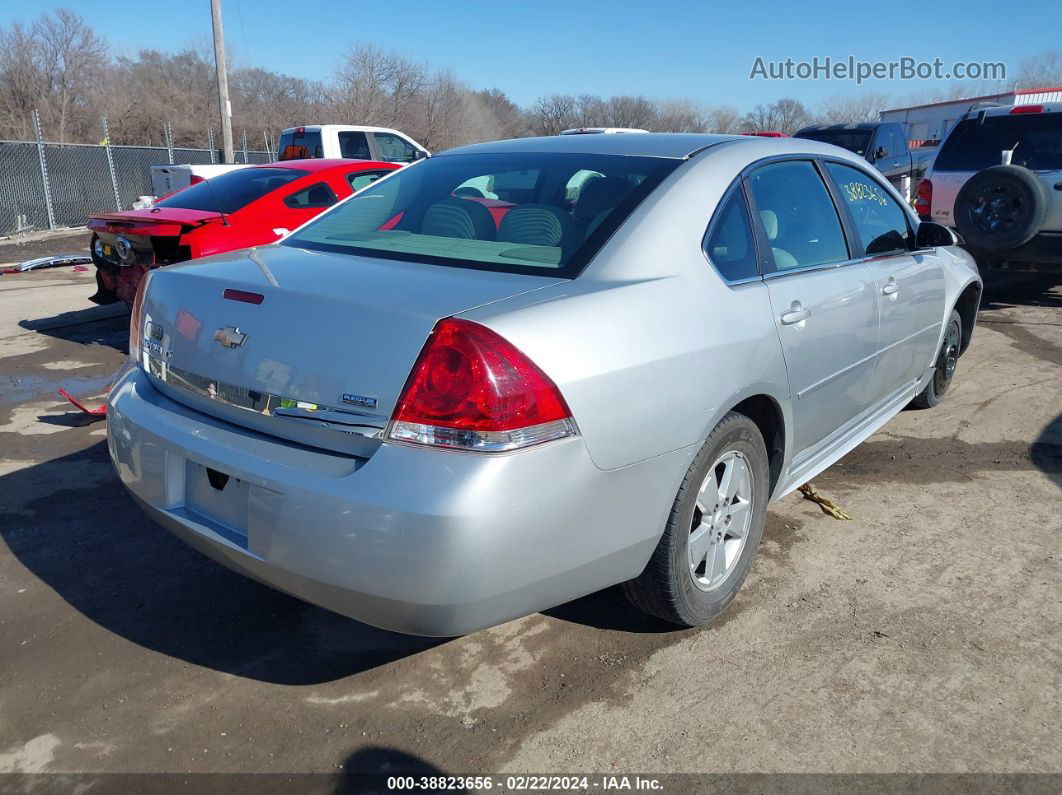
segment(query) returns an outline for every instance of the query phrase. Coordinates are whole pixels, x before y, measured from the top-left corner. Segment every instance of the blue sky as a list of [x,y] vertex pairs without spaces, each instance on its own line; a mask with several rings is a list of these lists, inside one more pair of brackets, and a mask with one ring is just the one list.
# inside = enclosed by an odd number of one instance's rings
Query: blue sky
[[[755,58],[809,60],[814,56],[889,61],[906,55],[928,60],[939,56],[948,66],[955,61],[1004,61],[1013,77],[1022,59],[1061,46],[1062,3],[969,0],[959,3],[808,2],[656,0],[652,2],[573,0],[424,2],[413,0],[392,3],[307,0],[223,0],[226,38],[238,64],[262,66],[302,77],[327,78],[347,46],[370,41],[439,67],[447,66],[474,88],[499,86],[518,102],[527,104],[544,93],[644,94],[656,98],[684,97],[711,104],[731,104],[743,109],[784,96],[794,96],[811,105],[828,96],[857,94],[861,89],[853,82],[831,80],[776,82],[748,79]],[[38,0],[34,4],[0,1],[0,26],[14,19],[33,19],[42,11],[65,5],[95,24],[117,53],[132,55],[140,48],[176,49],[190,43],[210,41],[209,0],[118,2],[114,0]],[[933,81],[874,81],[862,88],[902,96],[943,88]],[[1014,20],[1013,34],[1005,34],[1008,17]]]

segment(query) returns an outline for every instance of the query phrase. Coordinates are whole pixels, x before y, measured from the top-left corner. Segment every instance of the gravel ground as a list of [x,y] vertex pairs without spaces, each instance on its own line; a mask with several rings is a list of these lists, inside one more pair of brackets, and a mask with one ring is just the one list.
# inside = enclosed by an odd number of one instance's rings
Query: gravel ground
[[747,584],[723,620],[704,631],[676,631],[634,614],[614,589],[471,636],[444,642],[391,635],[295,600],[218,567],[151,524],[122,492],[107,460],[103,423],[72,413],[53,391],[58,384],[98,401],[124,353],[127,319],[120,307],[91,307],[92,274],[62,269],[0,279],[0,772],[334,772],[341,769],[390,770],[408,763],[457,774],[506,771],[805,772],[1061,772],[1062,645],[1062,289],[1047,282],[1012,281],[991,287],[972,346],[942,407],[904,413],[814,482],[855,518],[835,521],[795,494],[772,507],[760,552]]

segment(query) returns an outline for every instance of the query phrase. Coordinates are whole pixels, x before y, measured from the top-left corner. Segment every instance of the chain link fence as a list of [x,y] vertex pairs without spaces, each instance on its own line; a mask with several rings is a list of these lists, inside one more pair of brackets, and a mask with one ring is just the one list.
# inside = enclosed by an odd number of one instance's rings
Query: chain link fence
[[[84,225],[88,214],[128,209],[139,196],[152,194],[150,166],[170,163],[185,164],[207,164],[222,161],[220,152],[208,149],[172,148],[172,159],[168,147],[69,144],[17,141],[0,141],[0,236],[26,231]],[[236,149],[235,160],[239,163],[265,163],[275,159],[271,152]]]

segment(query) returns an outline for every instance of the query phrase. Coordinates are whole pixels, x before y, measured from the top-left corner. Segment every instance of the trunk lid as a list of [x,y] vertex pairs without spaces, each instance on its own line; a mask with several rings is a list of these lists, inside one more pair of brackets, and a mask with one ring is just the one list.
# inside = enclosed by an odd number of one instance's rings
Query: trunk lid
[[179,208],[154,208],[150,209],[126,211],[107,214],[94,214],[89,216],[88,227],[99,234],[104,235],[179,236],[184,226],[192,227],[213,222],[221,222],[225,219],[220,213]]
[[558,283],[557,279],[438,266],[302,250],[284,246],[268,246],[223,254],[154,272],[144,306],[146,367],[157,387],[172,398],[223,419],[301,443],[362,455],[374,450],[423,344],[438,319]]

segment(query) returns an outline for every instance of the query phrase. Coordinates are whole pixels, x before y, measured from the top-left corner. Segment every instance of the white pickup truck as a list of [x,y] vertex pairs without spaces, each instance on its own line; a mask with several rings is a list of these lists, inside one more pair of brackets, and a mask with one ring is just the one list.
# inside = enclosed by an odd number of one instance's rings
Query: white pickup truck
[[426,149],[407,135],[396,130],[376,127],[328,124],[303,126],[285,129],[281,133],[278,144],[277,161],[294,159],[321,158],[361,159],[389,162],[410,163],[431,155]]
[[[411,163],[429,156],[430,152],[410,137],[397,130],[367,126],[327,124],[288,128],[282,131],[278,142],[277,161],[324,158],[335,159],[357,159],[404,163]],[[154,197],[160,197],[229,171],[245,167],[249,164],[166,164],[151,166],[151,180]]]

